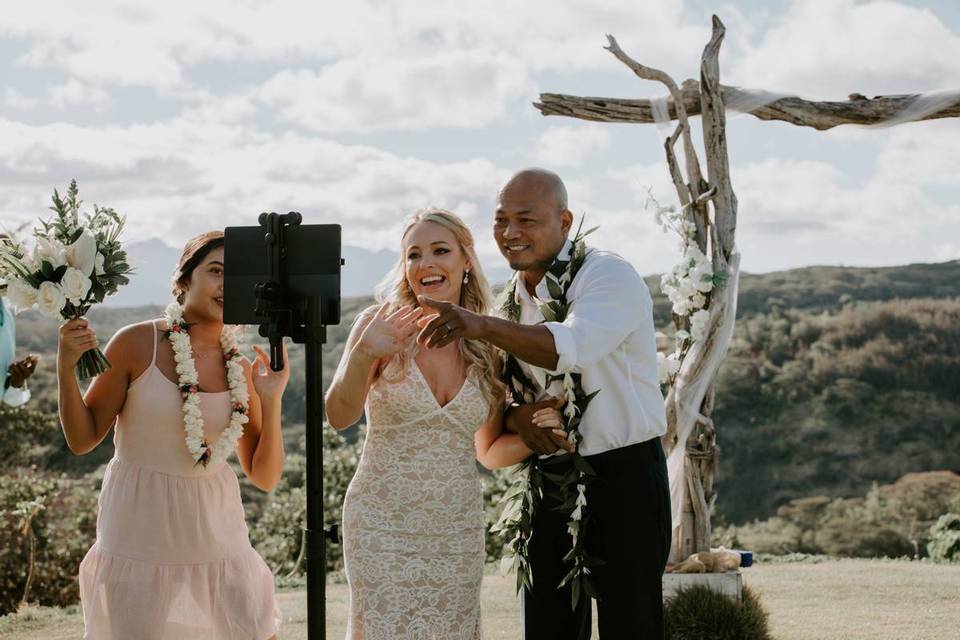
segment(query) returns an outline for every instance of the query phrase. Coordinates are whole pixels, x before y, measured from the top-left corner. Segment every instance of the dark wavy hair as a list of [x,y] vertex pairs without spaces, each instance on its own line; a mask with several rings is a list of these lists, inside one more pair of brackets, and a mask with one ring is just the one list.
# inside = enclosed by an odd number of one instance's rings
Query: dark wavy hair
[[172,285],[172,293],[177,302],[183,304],[184,293],[193,272],[212,251],[224,245],[224,232],[217,230],[207,232],[194,237],[186,243],[173,276]]

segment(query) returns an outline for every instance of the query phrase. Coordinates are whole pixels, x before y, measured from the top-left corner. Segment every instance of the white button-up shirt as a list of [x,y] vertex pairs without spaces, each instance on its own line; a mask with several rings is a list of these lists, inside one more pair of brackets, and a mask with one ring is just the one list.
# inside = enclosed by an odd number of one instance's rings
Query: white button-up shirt
[[[586,393],[600,391],[590,403],[579,427],[583,438],[579,450],[582,455],[591,455],[661,437],[666,431],[664,400],[658,384],[655,333],[653,321],[653,304],[647,285],[631,264],[617,254],[591,249],[571,285],[567,293],[568,312],[564,322],[546,322],[521,279],[516,288],[516,301],[521,307],[521,324],[542,324],[552,333],[559,358],[555,371],[548,371],[521,361],[520,365],[538,386],[537,401],[550,395],[563,396],[562,383],[556,380],[549,388],[544,388],[547,374],[582,373],[581,382]],[[536,297],[543,300],[551,299],[544,279],[535,288]],[[569,255],[572,244],[568,239],[560,254]]]

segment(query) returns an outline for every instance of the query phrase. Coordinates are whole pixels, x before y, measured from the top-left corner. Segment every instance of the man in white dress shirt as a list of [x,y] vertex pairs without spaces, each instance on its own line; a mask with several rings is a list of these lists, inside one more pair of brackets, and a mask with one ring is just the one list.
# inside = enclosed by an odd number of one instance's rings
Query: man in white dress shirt
[[[528,169],[515,174],[500,191],[493,233],[503,255],[520,277],[515,300],[521,307],[520,323],[474,314],[455,305],[421,301],[439,312],[418,336],[422,344],[439,347],[459,338],[486,340],[515,356],[536,387],[537,403],[511,407],[506,422],[536,454],[552,454],[565,447],[564,438],[533,423],[532,414],[562,395],[559,381],[545,389],[547,374],[580,373],[584,393],[599,392],[582,417],[579,429],[583,438],[579,450],[598,474],[587,486],[587,501],[593,521],[586,543],[591,554],[605,562],[592,571],[599,590],[598,623],[602,640],[663,638],[662,576],[670,548],[671,525],[670,504],[665,458],[659,438],[667,431],[663,400],[658,384],[652,302],[647,286],[630,263],[615,254],[591,249],[567,291],[568,313],[562,322],[546,322],[535,301],[550,299],[544,277],[555,258],[566,259],[572,244],[568,237],[573,222],[563,181],[554,173],[540,169]],[[545,496],[534,515],[529,552],[534,588],[523,591],[523,639],[528,640],[588,640],[591,627],[589,598],[580,598],[576,609],[571,609],[570,584],[557,588],[570,567],[563,559],[571,547],[566,514],[555,510],[556,504]],[[563,465],[565,456],[559,454],[543,464]]]

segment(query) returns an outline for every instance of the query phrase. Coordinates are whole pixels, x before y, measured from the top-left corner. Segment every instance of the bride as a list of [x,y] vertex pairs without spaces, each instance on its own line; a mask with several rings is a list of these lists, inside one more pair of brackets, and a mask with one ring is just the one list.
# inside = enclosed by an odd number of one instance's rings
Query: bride
[[[476,460],[489,469],[514,465],[532,454],[517,435],[504,431],[502,421],[507,391],[499,379],[499,354],[484,341],[456,341],[444,347],[419,350],[413,338],[424,322],[424,310],[416,304],[418,295],[451,302],[482,314],[490,308],[490,290],[478,263],[471,232],[457,216],[440,208],[415,212],[401,236],[401,260],[378,290],[379,304],[358,315],[326,398],[329,423],[339,430],[355,423],[366,409],[368,430],[360,463],[345,496],[343,511],[343,549],[350,596],[347,640],[451,639],[480,639],[480,588],[485,557],[483,500]],[[536,419],[543,428],[561,429],[560,414],[556,409],[544,409]]]

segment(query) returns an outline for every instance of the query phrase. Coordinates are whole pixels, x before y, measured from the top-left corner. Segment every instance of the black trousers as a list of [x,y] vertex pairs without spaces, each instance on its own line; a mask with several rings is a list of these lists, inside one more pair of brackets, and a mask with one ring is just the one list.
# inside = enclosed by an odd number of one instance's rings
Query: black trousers
[[[586,542],[590,554],[605,560],[605,564],[596,568],[593,573],[600,593],[597,605],[600,640],[662,640],[664,636],[662,588],[662,577],[670,549],[671,537],[670,499],[665,457],[658,438],[649,441],[586,457],[599,476],[588,485],[587,500],[592,519]],[[591,599],[582,595],[577,610],[572,609],[570,585],[558,590],[558,585],[570,568],[562,559],[572,546],[565,515],[553,509],[556,504],[545,497],[534,516],[532,536],[529,547],[534,589],[523,591],[521,605],[524,640],[589,640],[591,632]],[[546,471],[555,471],[549,466],[567,464],[560,458],[544,460]]]

